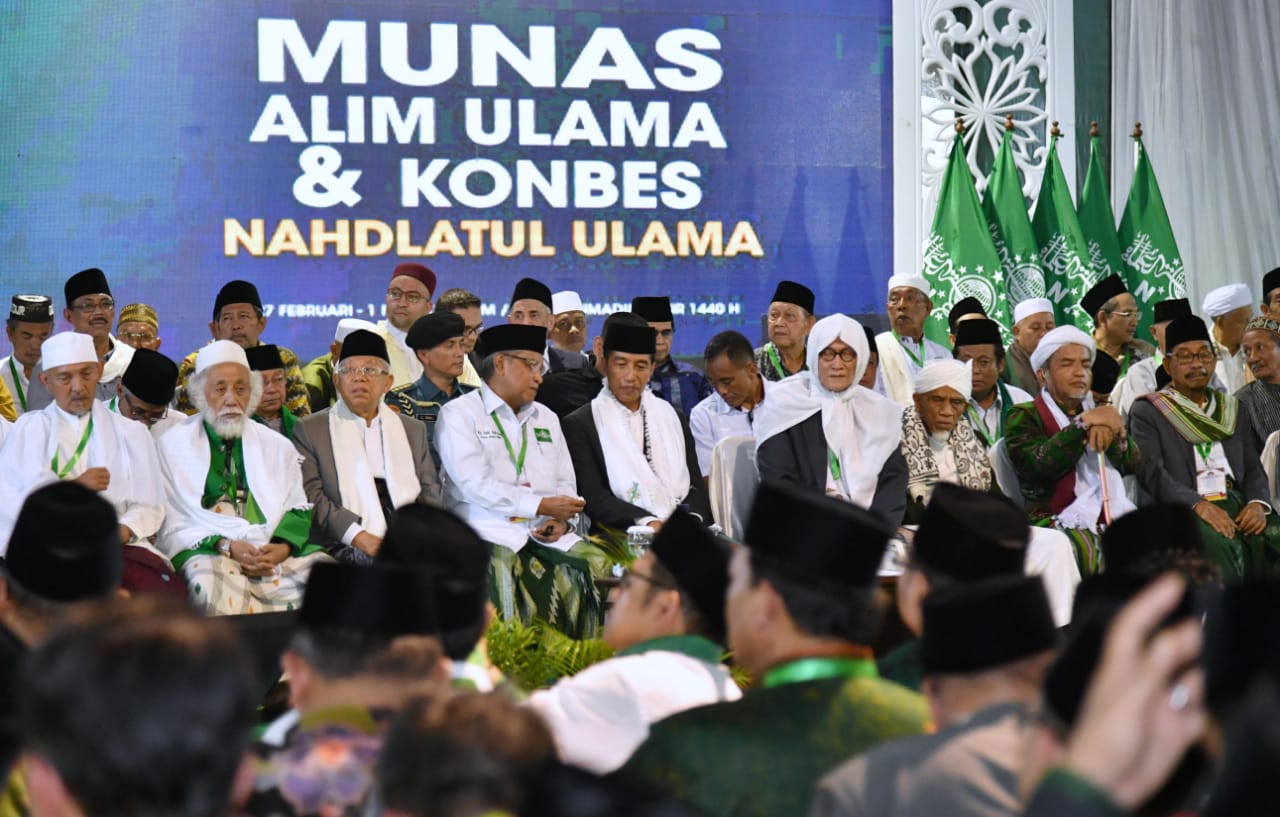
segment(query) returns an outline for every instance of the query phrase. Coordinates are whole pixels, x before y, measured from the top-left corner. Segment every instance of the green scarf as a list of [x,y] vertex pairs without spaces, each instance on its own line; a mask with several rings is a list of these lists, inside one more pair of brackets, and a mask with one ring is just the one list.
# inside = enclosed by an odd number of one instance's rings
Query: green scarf
[[1184,439],[1193,444],[1210,444],[1228,439],[1235,434],[1239,402],[1232,396],[1209,389],[1207,393],[1209,398],[1206,408],[1202,410],[1193,402],[1177,391],[1170,385],[1159,391],[1145,396]]

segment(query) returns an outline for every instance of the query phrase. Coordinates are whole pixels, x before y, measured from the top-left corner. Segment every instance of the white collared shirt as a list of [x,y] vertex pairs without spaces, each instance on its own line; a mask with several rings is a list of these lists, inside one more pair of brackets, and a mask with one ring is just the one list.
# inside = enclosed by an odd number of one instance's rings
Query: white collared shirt
[[[447,402],[440,410],[435,432],[436,446],[441,458],[444,504],[470,523],[483,538],[517,551],[529,540],[529,521],[537,517],[541,499],[551,496],[577,496],[576,477],[558,418],[550,409],[536,402],[523,407],[518,414],[484,383],[479,389]],[[578,539],[569,533],[550,546],[565,550]],[[522,435],[526,452],[522,470],[517,474],[515,461],[522,447]]]
[[751,412],[729,406],[717,392],[713,392],[694,406],[689,417],[690,430],[695,443],[696,454],[702,476],[706,477],[710,475],[713,450],[719,441],[731,436],[753,436],[752,422],[761,405],[754,406]]
[[[990,406],[984,409],[974,398],[970,398],[969,404],[983,424],[987,436],[993,440],[1001,438],[1000,423],[1004,408],[1003,401],[1003,396],[998,384],[995,389],[995,398]],[[1005,384],[1012,405],[1017,405],[1021,403],[1032,402],[1033,397],[1023,390],[1010,384]],[[966,416],[972,424],[973,417],[966,411]]]

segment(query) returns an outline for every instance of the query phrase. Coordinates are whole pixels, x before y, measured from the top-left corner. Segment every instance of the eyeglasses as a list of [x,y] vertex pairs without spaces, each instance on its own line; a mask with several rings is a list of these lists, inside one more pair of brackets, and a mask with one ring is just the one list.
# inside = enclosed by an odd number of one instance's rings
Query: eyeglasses
[[1216,356],[1213,351],[1205,349],[1197,353],[1183,352],[1174,353],[1171,357],[1180,365],[1188,365],[1194,362],[1198,362],[1204,364],[1208,364],[1216,361]]
[[623,574],[619,580],[619,588],[623,589],[627,589],[632,585],[634,580],[638,579],[661,589],[676,589],[668,583],[659,581],[649,576],[628,569]]
[[425,296],[420,293],[412,292],[403,292],[402,290],[391,288],[386,293],[386,299],[392,302],[402,300],[411,305],[418,305],[425,301],[429,300],[429,296]]
[[830,348],[822,350],[818,356],[821,361],[826,362],[831,362],[835,360],[837,356],[845,363],[853,363],[858,358],[855,350],[851,348],[847,348],[837,351]]
[[157,335],[149,333],[125,333],[118,335],[119,338],[136,343],[146,343],[151,342],[157,339]]
[[475,326],[466,327],[462,337],[469,338],[478,336],[484,329],[483,323]]
[[528,367],[531,372],[541,372],[543,367],[544,362],[541,358],[535,359],[526,358],[518,355],[507,353],[502,353],[502,356],[506,358],[516,360]]
[[76,304],[71,307],[72,310],[83,313],[88,314],[98,310],[109,312],[113,310],[115,306],[115,301],[111,298],[104,298],[98,301],[84,301]]
[[384,368],[378,367],[367,366],[365,367],[341,367],[336,371],[345,376],[360,376],[366,378],[372,378],[390,375],[390,371]]
[[1137,310],[1126,310],[1124,311],[1110,311],[1108,314],[1126,319],[1133,317],[1139,314]]

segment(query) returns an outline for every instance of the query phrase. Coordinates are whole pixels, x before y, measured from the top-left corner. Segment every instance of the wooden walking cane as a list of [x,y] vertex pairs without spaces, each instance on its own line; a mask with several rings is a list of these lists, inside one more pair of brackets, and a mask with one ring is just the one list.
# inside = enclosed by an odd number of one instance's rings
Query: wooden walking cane
[[1098,452],[1098,461],[1100,476],[1100,483],[1102,496],[1103,526],[1110,526],[1112,519],[1110,506],[1109,489],[1106,468],[1106,460],[1104,452]]

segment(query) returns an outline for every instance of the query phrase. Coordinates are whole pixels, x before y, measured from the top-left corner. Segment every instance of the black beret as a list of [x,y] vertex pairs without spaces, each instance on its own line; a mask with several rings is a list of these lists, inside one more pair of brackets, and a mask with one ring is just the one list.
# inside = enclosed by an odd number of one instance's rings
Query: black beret
[[417,318],[407,333],[406,342],[410,349],[431,349],[452,338],[464,336],[466,330],[465,321],[461,316],[453,312],[437,312]]
[[669,298],[665,296],[637,296],[632,299],[630,312],[644,318],[646,322],[654,323],[673,322],[673,315]]
[[811,314],[815,313],[815,295],[811,289],[799,283],[787,280],[779,282],[769,303],[780,302],[794,304]]
[[722,643],[726,633],[725,600],[729,580],[728,573],[729,554],[727,548],[702,524],[689,513],[677,508],[654,538],[651,548],[657,559],[672,575],[677,586],[687,594],[705,622],[712,637]]
[[262,311],[262,302],[258,291],[255,285],[249,282],[241,280],[233,280],[224,285],[217,294],[213,310],[213,319],[217,321],[223,308],[229,304],[247,303],[253,306],[258,310]]
[[355,356],[370,356],[390,362],[385,339],[380,335],[368,330],[357,330],[346,337],[342,344],[339,361]]
[[245,352],[251,371],[268,371],[285,368],[278,346],[271,344],[262,344],[245,349]]
[[67,280],[64,286],[64,294],[68,307],[79,297],[87,295],[100,294],[110,295],[110,289],[104,272],[97,268],[89,268],[76,273]]
[[1119,295],[1129,292],[1119,274],[1114,274],[1099,282],[1089,289],[1081,300],[1080,305],[1088,314],[1091,320],[1106,302]]
[[921,662],[925,674],[976,674],[1027,658],[1053,648],[1059,639],[1042,577],[1008,575],[972,583],[958,584],[929,593],[923,602],[923,628]]
[[1025,513],[1007,498],[940,481],[935,487],[913,540],[912,560],[926,571],[957,581],[971,581],[1007,574],[1020,575],[1024,573],[1026,551],[1030,533]]
[[552,292],[547,285],[535,279],[527,277],[521,279],[516,285],[511,298],[511,305],[521,300],[529,299],[544,303],[549,311],[552,307]]
[[120,380],[128,391],[146,403],[157,406],[169,404],[173,400],[179,373],[177,365],[165,355],[149,349],[141,348],[135,350],[125,371]]
[[3,562],[9,576],[31,594],[48,601],[66,603],[109,596],[119,585],[123,574],[123,551],[120,541],[117,515],[112,505],[90,489],[71,481],[58,481],[32,492],[23,503],[12,531]]

